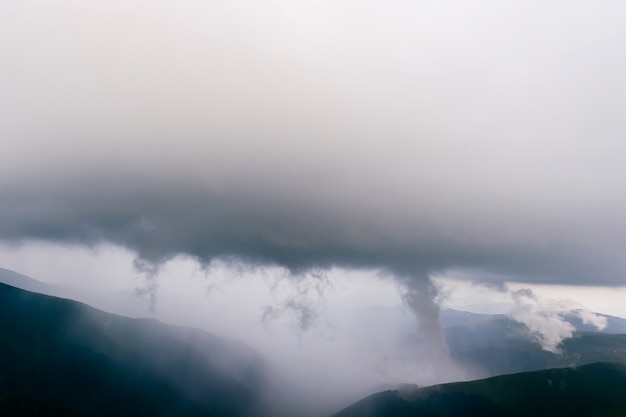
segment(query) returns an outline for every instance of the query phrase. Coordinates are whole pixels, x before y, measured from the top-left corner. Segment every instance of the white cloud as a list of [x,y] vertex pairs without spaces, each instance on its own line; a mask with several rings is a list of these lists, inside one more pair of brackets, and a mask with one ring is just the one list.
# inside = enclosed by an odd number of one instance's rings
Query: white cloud
[[531,336],[544,350],[554,353],[560,353],[560,345],[564,340],[572,337],[575,330],[574,326],[566,320],[566,314],[574,314],[581,318],[585,324],[590,324],[601,330],[606,328],[607,322],[605,318],[586,309],[578,303],[570,300],[560,299],[547,299],[538,297],[531,289],[524,288],[515,290],[508,290],[515,306],[508,313],[511,318],[526,326]]

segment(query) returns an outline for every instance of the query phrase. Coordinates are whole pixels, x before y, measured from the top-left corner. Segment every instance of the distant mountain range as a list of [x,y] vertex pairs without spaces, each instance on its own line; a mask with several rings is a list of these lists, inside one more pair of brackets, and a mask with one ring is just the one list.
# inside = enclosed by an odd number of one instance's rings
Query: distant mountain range
[[370,396],[337,413],[333,417],[531,417],[570,417],[575,416],[620,417],[626,415],[626,363],[598,363],[575,368],[554,369],[494,377],[470,382],[446,384],[404,391],[385,391]]
[[172,326],[148,319],[132,319],[102,312],[77,302],[29,292],[0,283],[0,416],[187,416],[242,417],[270,415],[263,393],[263,387],[267,386],[261,358],[240,343],[223,339],[195,329]]
[[[149,319],[133,319],[103,312],[78,302],[35,293],[62,294],[63,288],[42,283],[11,271],[0,269],[0,283],[0,415],[36,417],[41,416],[98,417],[110,416],[261,417],[294,414],[281,408],[281,400],[271,402],[272,386],[260,355],[238,342],[224,339],[196,329],[168,325]],[[421,388],[408,384],[370,396],[338,413],[335,417],[472,416],[587,416],[606,417],[626,415],[626,365],[614,362],[626,362],[626,319],[606,315],[608,327],[601,332],[591,331],[574,315],[565,317],[577,330],[572,338],[564,341],[559,354],[546,352],[530,339],[524,326],[503,315],[478,314],[444,309],[441,316],[451,359],[479,378],[501,375],[493,378]],[[412,350],[422,342],[416,334],[407,330],[395,321],[395,312],[386,310],[374,316],[376,328],[384,328],[385,321],[394,322],[401,336],[399,342],[402,348]],[[367,320],[367,312],[359,318]]]
[[[440,317],[443,327],[448,329],[461,328],[471,328],[473,333],[481,337],[497,337],[501,335],[501,330],[506,329],[515,333],[519,336],[524,336],[523,326],[504,314],[482,314],[456,310],[452,309],[442,309]],[[590,332],[619,334],[626,333],[626,319],[604,314],[594,313],[606,319],[607,326],[602,329],[598,329],[592,325],[583,323],[581,319],[575,314],[570,313],[564,315],[564,319],[574,326],[575,330],[581,332]]]
[[0,283],[6,284],[15,287],[29,291],[49,295],[55,295],[60,294],[61,290],[58,286],[41,282],[22,274],[4,268],[0,268]]
[[[453,361],[469,371],[475,378],[484,378],[492,376],[598,362],[626,361],[626,319],[600,314],[607,322],[607,328],[600,330],[584,323],[574,314],[567,314],[563,317],[575,328],[573,337],[565,340],[560,347],[561,353],[546,352],[530,335],[527,328],[504,314],[480,314],[449,309],[442,309],[440,316],[450,357]],[[421,346],[424,342],[416,330],[416,324],[414,319],[399,308],[381,307],[366,307],[354,313],[353,327],[361,331],[360,336],[364,341],[369,337],[379,337],[388,340],[397,339],[394,346],[400,352],[419,352]],[[378,331],[371,333],[372,327]]]
[[[547,352],[529,337],[526,327],[504,315],[487,315],[445,310],[442,313],[447,343],[452,359],[461,364],[474,370],[474,376],[483,377],[568,366],[578,366],[598,362],[626,361],[626,333],[626,320],[616,317],[603,315],[607,320],[607,328],[601,331],[595,331],[572,314],[564,316],[577,330],[572,337],[563,341],[560,353]],[[407,336],[405,343],[419,343],[411,341],[411,336]]]

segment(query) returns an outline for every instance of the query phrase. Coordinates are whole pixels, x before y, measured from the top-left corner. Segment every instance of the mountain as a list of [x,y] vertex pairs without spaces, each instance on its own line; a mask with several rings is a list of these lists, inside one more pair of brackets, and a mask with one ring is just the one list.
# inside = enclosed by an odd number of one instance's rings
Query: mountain
[[6,284],[15,287],[29,291],[49,295],[57,295],[61,290],[58,286],[41,282],[29,277],[7,269],[0,268],[0,283]]
[[262,361],[258,355],[238,342],[222,339],[199,330],[168,325],[149,319],[133,319],[102,312],[80,303],[21,290],[8,285],[0,284],[0,415],[39,416],[195,416],[233,417],[262,416],[268,413],[263,388],[267,385]]
[[384,391],[368,397],[337,413],[332,417],[472,417],[476,416],[485,417],[567,417],[575,416],[620,417],[626,415],[626,363],[597,363],[576,368],[554,369],[494,377],[477,381],[439,385],[407,391]]
[[[573,336],[560,344],[558,353],[547,352],[537,343],[524,325],[503,314],[480,314],[449,309],[441,309],[440,316],[448,352],[452,362],[474,379],[507,374],[570,366],[577,366],[598,362],[617,362],[626,361],[626,319],[600,314],[607,322],[607,328],[599,330],[584,324],[576,314],[565,314],[563,318],[574,327]],[[384,346],[390,357],[398,358],[419,356],[424,347],[424,339],[418,332],[415,318],[399,307],[370,306],[352,310],[351,329],[358,339],[367,343]],[[391,383],[413,381],[386,381]]]
[[[470,328],[475,332],[482,332],[488,335],[499,335],[503,329],[510,330],[515,328],[523,330],[524,326],[516,322],[505,314],[482,314],[456,310],[452,309],[442,309],[440,316],[443,327],[447,329],[462,328]],[[576,331],[583,332],[591,332],[617,334],[626,333],[626,319],[614,316],[596,313],[599,316],[603,317],[606,321],[607,326],[602,329],[598,329],[592,325],[583,323],[581,319],[575,314],[571,313],[567,313],[562,317],[573,326]]]
[[[294,415],[293,408],[298,409],[297,400],[276,396],[276,408],[270,408],[271,383],[259,356],[241,344],[192,329],[166,325],[150,319],[132,319],[102,312],[80,303],[21,291],[10,286],[0,285],[0,415],[52,415],[101,416],[105,415],[248,416],[276,415],[278,407],[284,415]],[[611,334],[626,326],[626,320],[605,315],[610,326],[604,332],[587,332],[585,325],[572,316],[568,318],[579,331],[563,343],[559,355],[544,351],[530,339],[524,326],[503,315],[479,314],[442,309],[441,317],[451,358],[477,378],[560,367],[577,366],[597,362],[626,361],[626,334]],[[376,337],[397,338],[402,349],[414,352],[421,341],[413,329],[412,317],[399,311],[377,307],[358,315],[364,334],[371,335],[371,327],[383,329]],[[39,282],[11,271],[0,269],[0,281],[44,293],[61,293],[60,288]],[[406,384],[403,393],[415,388]],[[378,388],[389,390],[392,384]]]
[[[578,366],[598,362],[619,362],[626,361],[626,334],[613,334],[626,329],[626,320],[611,316],[604,316],[607,320],[607,328],[602,331],[585,331],[589,328],[574,315],[564,316],[577,329],[572,338],[564,340],[558,353],[547,352],[531,339],[525,326],[503,315],[490,315],[444,310],[442,314],[442,321],[451,358],[456,362],[474,370],[476,377],[486,377],[505,374],[569,366]],[[411,337],[407,336],[404,341],[411,345]]]
[[470,346],[450,343],[450,356],[456,362],[472,369],[476,376],[482,377],[567,366],[578,366],[596,362],[619,361],[626,361],[626,334],[613,334],[585,333],[581,332],[566,340],[560,346],[560,352],[554,353],[543,350],[539,345],[527,340],[508,339],[504,336],[500,339],[491,339],[492,343],[477,344]]

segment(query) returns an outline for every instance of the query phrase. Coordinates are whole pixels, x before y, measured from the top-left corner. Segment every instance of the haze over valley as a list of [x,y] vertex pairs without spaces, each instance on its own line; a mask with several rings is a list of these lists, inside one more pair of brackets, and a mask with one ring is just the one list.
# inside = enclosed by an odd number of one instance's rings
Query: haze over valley
[[[626,306],[626,191],[625,186],[626,112],[626,4],[618,0],[478,1],[234,0],[110,0],[0,0],[0,269],[4,309],[0,405],[27,415],[139,415],[320,416],[365,414],[364,407],[376,415],[415,415],[472,413],[514,416],[518,391],[551,398],[553,416],[572,409],[561,405],[573,398],[612,405],[588,412],[607,417],[626,413],[614,397],[622,394]],[[561,395],[551,389],[528,391],[536,377],[578,387]],[[607,398],[586,384],[611,374]]]

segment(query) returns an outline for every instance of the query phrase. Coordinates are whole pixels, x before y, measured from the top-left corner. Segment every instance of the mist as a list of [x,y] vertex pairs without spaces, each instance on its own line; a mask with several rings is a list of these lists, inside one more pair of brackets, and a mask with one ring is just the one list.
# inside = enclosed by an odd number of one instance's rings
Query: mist
[[[35,286],[32,290],[79,300],[106,311],[133,317],[151,317],[169,323],[202,329],[215,335],[244,342],[263,357],[270,384],[266,394],[286,416],[297,410],[299,416],[326,416],[371,393],[408,384],[423,386],[446,382],[470,380],[485,376],[484,371],[472,364],[459,364],[450,359],[439,319],[439,306],[475,299],[477,291],[469,291],[459,282],[436,279],[428,287],[410,288],[388,273],[336,269],[294,277],[288,270],[274,267],[259,268],[235,267],[229,263],[215,264],[208,270],[190,257],[178,257],[162,265],[154,282],[158,283],[156,305],[145,290],[145,276],[133,267],[133,253],[111,246],[87,250],[41,244],[14,248],[0,247],[0,263],[47,282],[48,286]],[[565,319],[566,313],[575,313],[585,321],[601,328],[605,319],[592,313],[581,304],[571,300],[544,297],[525,287],[501,288],[472,284],[480,291],[513,300],[507,311],[511,318],[528,327],[528,338],[549,352],[560,353],[559,344],[573,335],[573,327]],[[415,308],[428,309],[415,315]],[[616,302],[622,302],[618,292]]]
[[[143,277],[129,286],[157,312],[161,310],[162,270],[171,262],[184,258],[203,271],[222,270],[247,282],[265,274],[289,282],[290,293],[261,307],[261,323],[290,322],[305,340],[323,321],[325,293],[335,271],[365,275],[373,273],[400,289],[399,299],[415,314],[414,330],[429,348],[420,354],[447,368],[446,348],[438,318],[441,295],[433,278],[454,271],[462,278],[498,286],[511,283],[612,287],[624,285],[625,195],[623,191],[626,88],[622,80],[626,68],[623,2],[550,1],[539,4],[524,2],[435,2],[280,1],[150,2],[142,0],[98,2],[29,0],[5,5],[2,15],[0,98],[0,241],[11,248],[43,243],[79,250],[115,247]],[[512,316],[527,324],[549,351],[571,333],[556,316],[536,323],[537,311],[527,305]]]
[[[198,328],[223,338],[241,341],[262,356],[269,383],[266,394],[284,415],[321,416],[328,415],[369,394],[409,383],[424,386],[438,383],[472,379],[475,373],[451,361],[441,349],[440,340],[430,338],[405,302],[406,289],[395,284],[391,278],[376,271],[358,272],[335,269],[320,275],[301,276],[296,280],[286,271],[277,268],[253,269],[234,269],[225,264],[206,270],[190,258],[176,258],[162,266],[159,274],[157,303],[153,307],[149,295],[136,291],[145,284],[145,278],[131,267],[133,254],[113,247],[103,247],[96,251],[83,251],[42,245],[11,251],[3,247],[4,263],[23,259],[22,269],[49,283],[33,290],[81,301],[105,311],[132,317],[149,317],[173,324]],[[74,262],[54,264],[54,259],[65,259],[70,251]],[[416,334],[420,343],[408,345],[403,340]],[[303,327],[303,310],[309,314],[310,321]],[[268,316],[267,309],[272,309],[276,314]],[[20,270],[17,262],[12,266]]]

